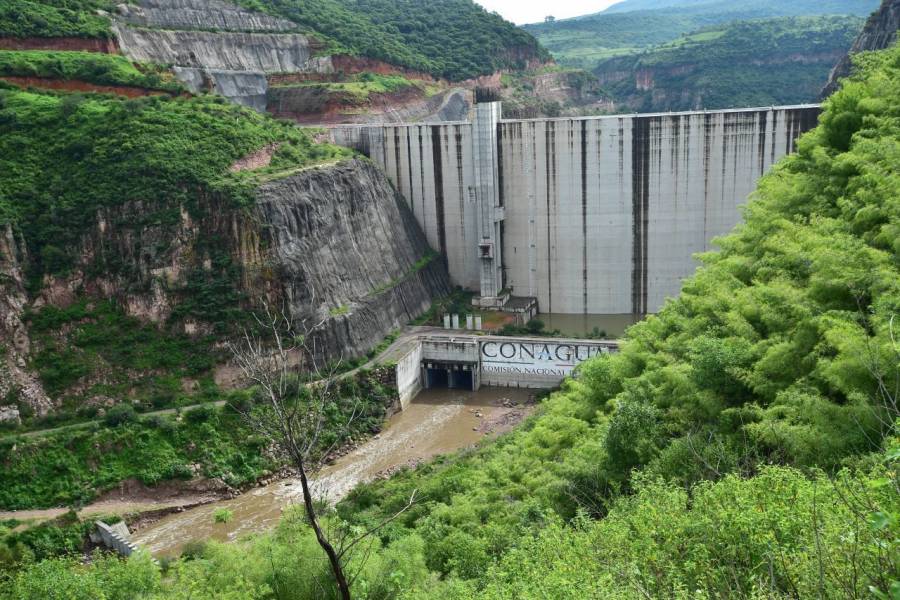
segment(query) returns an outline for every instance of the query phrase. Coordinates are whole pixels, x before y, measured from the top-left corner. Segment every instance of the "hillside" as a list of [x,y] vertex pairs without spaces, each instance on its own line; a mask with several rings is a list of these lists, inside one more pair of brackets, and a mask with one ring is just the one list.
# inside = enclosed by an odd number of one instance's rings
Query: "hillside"
[[829,96],[838,89],[840,80],[851,74],[853,55],[861,52],[881,50],[891,46],[897,41],[898,29],[900,25],[900,0],[883,0],[880,8],[871,15],[849,51],[834,68],[829,76],[829,80],[822,92],[823,97]]
[[862,25],[860,17],[793,17],[752,21],[739,21],[728,25],[705,28],[644,51],[601,61],[594,69],[603,90],[616,105],[617,112],[649,112],[726,108],[742,106],[790,105],[814,102],[832,67],[849,48]]
[[[324,319],[325,326],[317,335],[325,359],[338,354],[349,360],[364,355],[390,332],[427,309],[433,296],[447,293],[447,278],[405,205],[375,166],[353,159],[351,151],[314,140],[318,131],[303,130],[212,96],[175,98],[165,95],[127,99],[118,96],[28,92],[0,87],[0,308],[5,316],[0,326],[0,405],[13,411],[12,424],[48,416],[54,419],[89,418],[121,401],[143,410],[212,399],[235,383],[219,376],[216,366],[223,362],[221,340],[246,324],[262,301],[280,302],[296,319]],[[375,257],[346,278],[328,269],[329,260],[352,260],[340,253],[360,251]],[[375,236],[370,222],[380,223],[384,231]]]
[[[355,536],[392,515],[367,547],[349,556],[355,597],[376,599],[699,598],[893,598],[900,589],[900,412],[896,393],[900,364],[896,333],[900,292],[900,46],[862,57],[858,75],[827,101],[818,127],[800,140],[799,150],[764,177],[746,210],[745,223],[718,241],[720,249],[702,256],[704,266],[686,282],[681,296],[630,329],[619,353],[590,359],[524,426],[499,440],[398,473],[388,479],[359,487],[333,512],[327,525]],[[129,598],[278,598],[293,600],[336,597],[309,527],[299,513],[287,510],[276,532],[226,544],[212,542],[160,567],[141,555],[123,562],[98,557],[87,566],[70,557],[35,562],[36,540],[9,532],[2,563],[20,571],[0,581],[0,598],[124,599]],[[3,447],[26,465],[37,444],[24,442]],[[63,454],[67,439],[54,439],[46,448]],[[415,489],[420,501],[399,515]]]
[[[277,32],[295,31],[307,34],[318,40],[322,53],[367,57],[451,80],[459,80],[490,73],[503,68],[516,69],[525,67],[531,62],[545,60],[548,56],[532,36],[468,0],[442,0],[425,4],[413,1],[350,0],[240,0],[240,5],[280,18],[276,19],[252,18],[253,30]],[[117,2],[106,0],[12,0],[0,8],[0,47],[4,47],[1,38],[113,38],[110,19],[97,13],[101,10],[115,15]],[[176,9],[186,14],[186,22],[200,29],[224,28],[239,21],[230,21],[227,15],[237,15],[224,1],[202,5],[227,16],[223,19],[214,18],[209,24],[191,20],[192,3],[188,2]],[[138,5],[147,9],[165,8],[170,3],[148,0]]]
[[524,26],[525,30],[536,36],[561,64],[591,69],[601,60],[615,56],[638,53],[651,46],[670,42],[687,33],[706,27],[742,20],[795,16],[832,15],[839,14],[865,17],[878,7],[878,0],[801,0],[794,2],[780,2],[773,0],[752,0],[738,3],[709,0],[690,2],[675,0],[660,2],[642,0],[622,2],[603,12],[578,18]]
[[[0,79],[17,86],[70,91],[112,93],[132,97],[162,92],[221,95],[236,103],[303,123],[319,124],[388,121],[466,120],[476,77],[490,77],[502,70],[514,72],[541,67],[550,56],[529,34],[467,0],[442,0],[438,11],[417,2],[328,0],[312,2],[301,0],[138,0],[124,4],[107,0],[15,0],[0,7]],[[148,77],[122,76],[126,69],[145,73]]]

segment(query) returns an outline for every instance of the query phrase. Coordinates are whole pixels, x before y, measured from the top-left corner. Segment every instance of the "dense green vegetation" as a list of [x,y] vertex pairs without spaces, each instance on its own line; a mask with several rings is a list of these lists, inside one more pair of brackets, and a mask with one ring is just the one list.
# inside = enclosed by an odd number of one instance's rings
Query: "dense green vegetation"
[[[46,391],[61,402],[61,410],[54,411],[53,418],[59,421],[68,420],[74,416],[95,417],[103,400],[84,403],[86,398],[107,399],[114,403],[126,397],[139,409],[146,410],[163,408],[178,404],[195,403],[217,393],[210,372],[219,356],[213,349],[214,337],[190,337],[181,333],[159,330],[157,326],[127,316],[111,301],[92,302],[83,299],[64,309],[46,305],[26,318],[34,345],[32,366],[38,374]],[[197,390],[185,390],[183,381],[197,381]],[[28,404],[20,403],[20,410],[24,410]]]
[[594,71],[604,83],[603,90],[624,109],[644,112],[796,104],[814,101],[827,80],[832,67],[851,45],[863,23],[858,17],[793,17],[754,21],[740,21],[726,26],[703,29],[643,52],[601,61]]
[[88,519],[80,520],[75,511],[70,510],[58,518],[34,525],[13,519],[5,522],[0,522],[0,579],[22,565],[62,555],[75,555],[82,551],[86,544],[88,534],[94,529],[96,520],[102,520],[108,524],[112,524],[122,521],[120,517],[110,515],[93,517]]
[[[251,435],[233,409],[200,408],[188,412],[179,422],[169,417],[153,417],[143,420],[123,414],[117,426],[94,424],[87,428],[65,431],[30,440],[7,438],[0,442],[0,451],[5,465],[0,505],[9,509],[81,505],[128,478],[136,478],[147,485],[173,479],[188,479],[195,474],[218,478],[235,487],[253,480],[275,465],[261,456],[265,441]],[[201,471],[194,473],[191,464],[201,465]]]
[[733,21],[779,17],[845,14],[866,17],[879,6],[878,0],[799,0],[792,2],[782,2],[775,0],[751,0],[739,2],[724,1],[680,2],[623,2],[603,12],[578,18],[525,26],[561,63],[591,69],[601,60],[614,56],[638,53],[652,46],[672,41],[684,34],[701,28],[729,23]]
[[75,80],[109,86],[128,86],[177,92],[183,89],[170,72],[159,67],[151,65],[140,65],[139,68],[122,56],[87,52],[17,51],[0,51],[0,76],[36,77],[63,80]]
[[111,11],[116,3],[109,0],[5,0],[0,7],[0,36],[25,37],[71,37],[102,38],[111,36],[110,25],[108,18],[98,15],[97,10]]
[[[375,546],[353,558],[357,595],[372,598],[714,598],[896,597],[900,590],[900,443],[896,389],[900,371],[896,318],[900,309],[900,48],[861,58],[862,74],[829,100],[818,128],[800,140],[799,150],[763,179],[746,213],[746,223],[718,241],[722,250],[704,255],[705,266],[685,284],[682,296],[629,330],[620,354],[592,359],[524,427],[498,441],[356,489],[330,517],[333,527],[345,522],[358,531],[403,507],[415,488],[423,500],[381,530]],[[138,559],[119,567],[122,580],[139,581],[127,594],[108,597],[195,598],[333,598],[313,537],[301,518],[288,516],[276,532],[235,546],[212,544],[171,568],[165,580]],[[43,584],[48,597],[87,598],[75,585],[91,589],[108,576],[109,566],[81,568],[56,559],[23,569],[6,589],[9,598],[23,598]],[[48,577],[64,583],[65,597],[49,590]]]
[[[30,253],[29,275],[35,280],[45,273],[66,273],[76,253],[67,252],[96,222],[96,209],[120,207],[135,202],[144,203],[142,218],[121,225],[145,230],[149,227],[170,227],[178,222],[180,205],[196,216],[201,197],[216,193],[226,204],[245,201],[254,176],[346,156],[350,152],[331,145],[314,143],[311,133],[213,97],[187,98],[152,97],[129,100],[92,96],[43,94],[0,89],[0,224],[11,222],[23,234]],[[228,173],[229,165],[273,141],[282,143],[269,168],[256,172]],[[113,275],[123,268],[118,256],[97,257],[96,268]]]
[[240,4],[287,18],[326,39],[329,44],[327,52],[342,52],[369,57],[454,80],[460,80],[506,68],[523,68],[530,59],[545,59],[549,56],[533,37],[494,13],[489,13],[470,0],[439,0],[427,3],[414,0],[239,0]]
[[[196,476],[221,479],[227,485],[239,488],[280,467],[265,450],[269,441],[253,433],[239,413],[255,402],[251,391],[219,396],[230,401],[221,408],[205,405],[174,415],[139,417],[127,405],[115,407],[106,414],[103,422],[33,438],[9,436],[0,440],[0,508],[19,509],[82,505],[126,479],[135,478],[147,485]],[[329,413],[329,428],[321,433],[319,442],[326,449],[341,436],[357,437],[377,431],[383,422],[387,407],[394,401],[395,390],[381,382],[378,372],[365,371],[341,380],[333,393],[334,400]],[[349,433],[342,429],[348,415],[356,410]]]

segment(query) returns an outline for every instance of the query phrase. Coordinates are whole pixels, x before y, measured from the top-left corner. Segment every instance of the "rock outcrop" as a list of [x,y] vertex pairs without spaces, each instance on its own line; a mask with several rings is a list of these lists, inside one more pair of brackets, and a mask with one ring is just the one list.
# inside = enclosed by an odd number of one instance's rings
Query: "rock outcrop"
[[214,70],[251,71],[266,73],[317,71],[321,68],[329,68],[328,61],[313,58],[310,38],[301,34],[278,34],[227,32],[185,31],[142,29],[117,24],[114,28],[122,51],[131,58],[138,61]]
[[238,293],[235,308],[254,309],[264,301],[273,306],[285,306],[296,321],[321,325],[316,344],[323,357],[350,359],[364,354],[392,331],[425,312],[434,297],[449,293],[450,285],[445,263],[428,248],[424,235],[403,200],[379,169],[366,160],[357,159],[331,165],[309,168],[260,186],[255,207],[240,208],[214,194],[201,194],[191,207],[171,207],[164,198],[153,202],[131,202],[98,210],[94,226],[85,231],[77,247],[67,248],[79,261],[63,276],[45,278],[39,290],[26,290],[24,267],[27,259],[25,245],[8,226],[0,232],[0,349],[0,413],[13,420],[15,408],[23,404],[40,415],[54,407],[29,365],[34,350],[25,321],[25,311],[47,305],[66,307],[81,298],[113,299],[129,316],[194,335],[213,334],[213,326],[182,307],[198,301],[190,285],[191,279],[228,279],[227,285]]
[[429,96],[418,86],[412,85],[396,92],[372,94],[363,99],[356,99],[351,95],[332,90],[325,86],[281,85],[268,88],[266,110],[275,116],[292,119],[301,124],[363,124],[376,122],[389,123],[412,122],[442,122],[467,120],[471,106],[471,92],[463,88],[452,88]]
[[442,259],[430,253],[424,235],[404,201],[379,170],[370,161],[355,160],[332,167],[309,169],[299,174],[264,185],[259,189],[257,209],[267,232],[267,242],[284,297],[294,318],[311,324],[326,321],[318,342],[330,358],[359,356],[378,343],[386,333],[407,323],[428,309],[433,297],[449,293],[449,279]]
[[840,80],[850,75],[852,71],[852,55],[862,52],[885,49],[897,41],[898,31],[900,27],[900,0],[883,0],[881,7],[870,16],[863,30],[856,39],[850,50],[837,64],[831,72],[829,79],[821,94],[824,99],[839,89]]
[[329,56],[315,56],[316,43],[305,35],[293,33],[298,27],[291,21],[244,9],[220,0],[140,0],[135,4],[119,4],[112,28],[122,53],[134,60],[172,66],[176,75],[192,93],[212,92],[222,95],[237,103],[262,111],[266,109],[267,73],[330,73],[334,70]]
[[28,302],[22,265],[28,259],[24,242],[14,231],[10,225],[0,228],[0,420],[19,421],[19,407],[26,407],[41,416],[51,408],[52,403],[35,376],[28,368],[28,360],[31,343],[23,319],[24,312]]

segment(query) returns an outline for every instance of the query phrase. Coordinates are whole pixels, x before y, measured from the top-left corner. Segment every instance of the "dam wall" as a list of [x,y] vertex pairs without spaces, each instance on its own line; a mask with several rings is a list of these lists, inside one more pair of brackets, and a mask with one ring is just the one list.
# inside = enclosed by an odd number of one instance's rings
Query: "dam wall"
[[445,255],[453,283],[480,293],[486,307],[505,292],[537,298],[541,312],[577,314],[644,314],[657,311],[667,298],[679,294],[682,280],[698,267],[693,254],[711,249],[712,239],[731,230],[741,219],[740,206],[746,203],[760,176],[794,148],[798,137],[816,125],[820,107],[815,105],[640,115],[530,120],[502,120],[499,103],[477,104],[474,122],[335,127],[331,134],[335,142],[359,149],[380,166],[403,196],[428,237],[428,243]]

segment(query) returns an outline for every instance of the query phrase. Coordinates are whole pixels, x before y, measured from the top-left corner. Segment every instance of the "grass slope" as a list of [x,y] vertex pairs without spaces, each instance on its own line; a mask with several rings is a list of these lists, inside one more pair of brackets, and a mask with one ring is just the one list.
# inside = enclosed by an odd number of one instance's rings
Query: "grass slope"
[[111,11],[116,3],[108,0],[5,0],[0,7],[0,36],[23,37],[67,37],[106,38],[112,35],[108,18],[96,14],[98,10]]
[[137,66],[123,56],[87,52],[21,51],[0,51],[0,76],[34,77],[61,80],[74,80],[108,86],[128,86],[179,93],[183,88],[169,71],[154,65],[141,65]]

